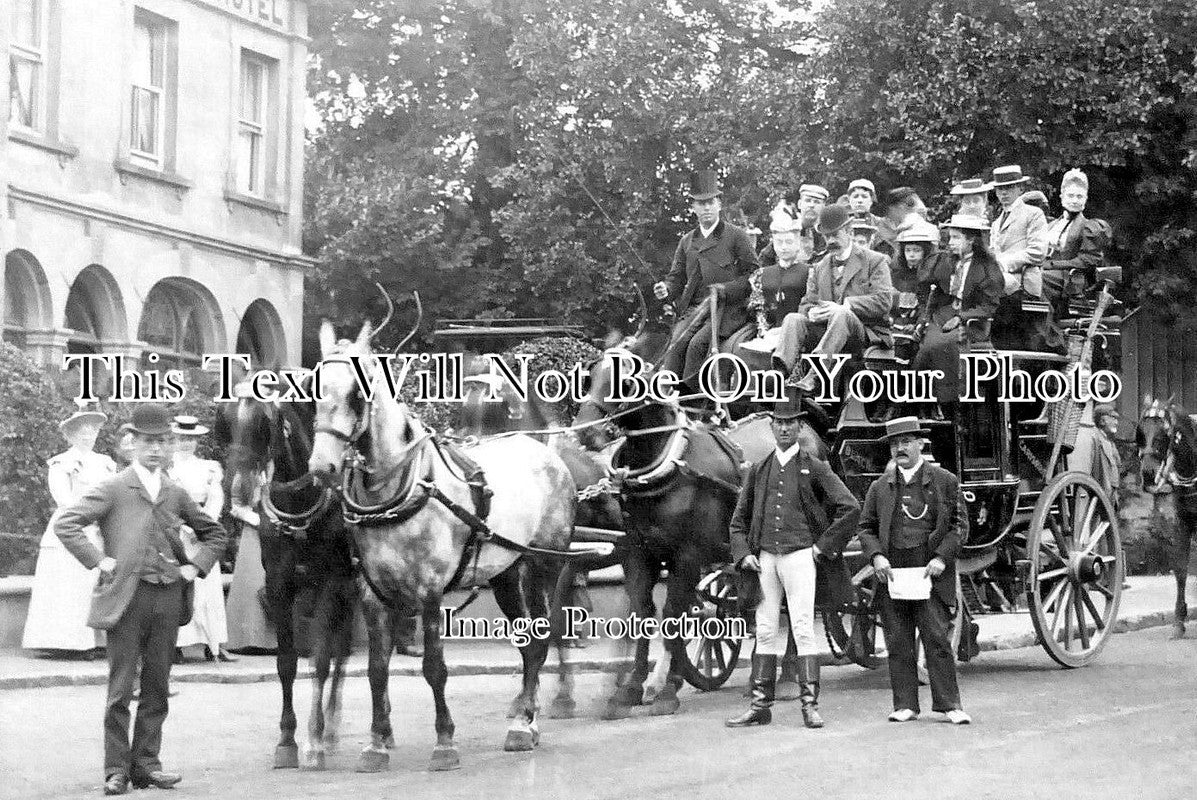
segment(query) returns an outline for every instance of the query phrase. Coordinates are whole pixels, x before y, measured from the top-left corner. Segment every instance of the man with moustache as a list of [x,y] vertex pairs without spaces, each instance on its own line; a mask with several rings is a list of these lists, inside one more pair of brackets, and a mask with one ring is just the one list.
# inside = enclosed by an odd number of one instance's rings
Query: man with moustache
[[691,209],[698,221],[698,227],[683,236],[675,253],[671,268],[665,280],[654,284],[655,298],[672,302],[679,315],[661,365],[692,384],[710,350],[711,324],[705,313],[708,291],[713,286],[719,291],[721,312],[718,336],[723,341],[748,321],[746,303],[750,290],[749,278],[760,265],[748,235],[744,230],[721,219],[721,189],[715,171],[704,170],[692,173],[690,191]]
[[[171,788],[181,780],[180,774],[163,771],[159,756],[163,724],[167,715],[170,669],[179,627],[191,620],[193,581],[214,566],[227,538],[224,529],[197,507],[186,490],[164,475],[172,435],[170,414],[162,404],[142,404],[135,409],[131,423],[134,459],[130,466],[90,490],[76,504],[65,509],[55,523],[55,531],[69,551],[87,568],[99,567],[101,575],[94,591],[87,625],[107,631],[109,673],[105,727],[105,795],[126,794],[131,781],[135,787]],[[129,705],[140,665],[140,693],[131,747],[129,739]],[[190,560],[179,535],[183,523],[193,529],[199,546]],[[94,546],[83,531],[90,524],[99,524],[103,549]]]
[[892,347],[890,308],[892,301],[892,289],[888,259],[885,255],[854,245],[848,210],[838,204],[823,208],[816,230],[826,238],[828,253],[812,269],[808,278],[806,291],[797,313],[787,315],[782,324],[781,340],[773,357],[790,375],[791,382],[808,394],[815,393],[817,376],[813,369],[803,378],[803,353],[818,354],[859,353],[872,344]]
[[[889,721],[908,722],[920,715],[916,633],[921,637],[926,654],[934,711],[943,713],[952,724],[968,724],[971,720],[961,706],[953,654],[947,637],[956,601],[955,561],[968,529],[967,513],[957,477],[922,456],[923,437],[929,434],[916,417],[901,417],[886,423],[886,436],[893,461],[868,489],[862,509],[858,534],[864,554],[875,570],[880,583],[878,593],[887,650],[893,702]],[[889,588],[893,568],[918,568],[931,580],[931,594],[926,600],[892,599]]]

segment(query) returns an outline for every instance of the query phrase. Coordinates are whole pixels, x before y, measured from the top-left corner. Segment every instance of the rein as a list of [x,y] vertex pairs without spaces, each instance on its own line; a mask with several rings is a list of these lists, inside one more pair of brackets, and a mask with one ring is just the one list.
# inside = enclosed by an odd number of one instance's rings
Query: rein
[[261,505],[268,519],[281,534],[302,541],[306,539],[308,531],[313,522],[323,516],[329,510],[336,494],[329,487],[321,487],[319,498],[312,506],[298,513],[284,512],[276,506],[271,496],[274,488],[293,489],[310,480],[306,475],[295,481],[275,484],[273,480],[274,464],[272,459],[267,465],[265,478],[266,490],[262,492]]

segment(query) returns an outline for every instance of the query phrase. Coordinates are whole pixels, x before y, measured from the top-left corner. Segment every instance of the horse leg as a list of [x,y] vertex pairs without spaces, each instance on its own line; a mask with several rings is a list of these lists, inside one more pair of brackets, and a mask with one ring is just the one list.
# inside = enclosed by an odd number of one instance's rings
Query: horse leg
[[324,712],[324,689],[329,676],[330,666],[330,654],[328,604],[328,588],[325,584],[316,594],[316,603],[313,616],[311,635],[311,661],[314,673],[311,685],[311,705],[309,713],[308,734],[308,741],[303,765],[305,769],[322,770],[326,769],[326,756],[324,744],[325,721]]
[[[274,615],[277,641],[276,666],[282,697],[282,708],[280,718],[280,738],[275,750],[274,769],[299,768],[298,747],[295,738],[297,722],[293,704],[293,689],[297,671],[298,658],[295,643],[295,634],[292,615],[297,591],[292,578],[294,571],[293,553],[284,555],[278,546],[270,548],[276,551],[267,563],[266,583],[267,593]],[[262,560],[267,561],[265,548]]]
[[423,674],[433,693],[436,717],[435,726],[437,741],[431,757],[430,770],[439,771],[457,769],[460,765],[459,753],[453,739],[455,728],[446,702],[444,689],[447,681],[447,673],[441,637],[441,596],[438,594],[425,600],[423,611],[424,646],[423,665]]
[[[505,751],[530,751],[539,743],[536,715],[537,710],[536,701],[540,668],[547,654],[547,643],[541,638],[530,636],[528,641],[519,647],[523,668],[522,690],[517,699],[518,707],[507,733],[504,745]],[[529,620],[535,616],[528,601],[537,593],[533,590],[540,582],[530,565],[527,584],[530,590],[526,593],[521,591],[520,568],[518,562],[491,580],[491,586],[497,604],[508,620],[525,619]],[[540,605],[541,616],[545,615],[543,601]]]
[[[692,559],[678,558],[670,570],[663,619],[678,619],[679,628],[689,609],[701,571]],[[654,699],[652,711],[654,715],[675,714],[681,706],[677,694],[683,682],[680,670],[684,657],[685,639],[679,637],[665,639],[666,648],[670,651],[670,667],[666,683]]]
[[[644,618],[656,616],[652,595],[652,590],[657,578],[657,570],[650,566],[648,557],[638,548],[634,548],[624,563],[625,585],[629,600],[629,609],[633,615]],[[648,639],[642,638],[635,641],[635,656],[631,673],[610,698],[604,715],[605,719],[616,719],[627,716],[626,708],[641,705],[643,698],[643,685],[648,673]]]
[[345,666],[350,652],[353,630],[354,612],[356,608],[356,587],[353,579],[341,582],[330,610],[333,622],[329,629],[330,653],[332,661],[331,681],[327,699],[325,716],[326,722],[324,741],[328,750],[335,750],[337,746],[341,707],[341,692],[345,671]]
[[662,651],[659,655],[651,674],[645,682],[643,697],[644,703],[652,703],[660,693],[665,686],[671,669],[672,659],[668,646],[663,646]]
[[393,621],[391,612],[384,608],[378,599],[371,596],[362,604],[368,632],[368,660],[367,673],[371,691],[372,712],[371,743],[360,753],[357,772],[378,772],[389,768],[389,748],[393,746],[388,689],[389,662],[393,648]]
[[1188,611],[1186,599],[1186,589],[1189,559],[1194,531],[1197,526],[1197,516],[1178,508],[1178,537],[1176,557],[1173,568],[1176,584],[1176,599],[1174,609],[1174,620],[1169,638],[1174,640],[1184,638]]
[[571,561],[567,560],[562,566],[557,578],[551,604],[553,640],[557,654],[559,667],[558,680],[558,691],[551,703],[548,715],[551,719],[571,719],[576,713],[576,702],[573,697],[574,680],[572,663],[564,640],[565,616],[564,608],[566,597],[572,600],[576,571]]

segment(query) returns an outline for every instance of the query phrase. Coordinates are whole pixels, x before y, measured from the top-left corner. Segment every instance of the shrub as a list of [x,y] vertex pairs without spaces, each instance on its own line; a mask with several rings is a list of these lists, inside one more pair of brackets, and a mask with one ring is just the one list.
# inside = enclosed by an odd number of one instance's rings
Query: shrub
[[[594,361],[601,355],[601,351],[585,340],[569,336],[552,337],[546,336],[522,343],[503,354],[505,358],[518,354],[531,354],[533,357],[529,363],[529,380],[546,370],[554,369],[566,375],[577,364],[587,365]],[[568,424],[576,415],[579,409],[579,404],[567,398],[559,404],[555,410],[562,424]]]

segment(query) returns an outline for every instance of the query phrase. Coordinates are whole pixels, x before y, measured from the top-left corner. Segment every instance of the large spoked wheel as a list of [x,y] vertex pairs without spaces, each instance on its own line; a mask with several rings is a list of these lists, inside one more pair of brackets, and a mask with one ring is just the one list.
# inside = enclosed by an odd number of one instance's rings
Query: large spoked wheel
[[[684,650],[685,659],[681,665],[681,674],[685,681],[699,691],[712,691],[722,686],[730,677],[738,663],[742,642],[739,638],[720,637],[712,638],[701,635],[687,641]],[[736,615],[737,591],[733,575],[721,570],[707,575],[699,584],[694,605],[690,608],[690,615],[702,621],[717,620],[719,629],[726,631],[730,619]]]
[[1109,498],[1093,478],[1081,472],[1066,472],[1051,480],[1038,499],[1027,536],[1029,567],[1027,598],[1035,629],[1043,648],[1060,665],[1071,668],[1083,666],[1095,659],[1112,633],[1117,618],[1124,573],[1124,564],[1117,515]]
[[823,609],[821,613],[825,633],[832,655],[838,659],[847,659],[867,669],[876,669],[880,664],[879,654],[884,651],[883,631],[879,619],[879,610],[877,596],[877,580],[870,567],[866,567],[852,580],[856,590],[856,601],[853,607],[847,608]]

